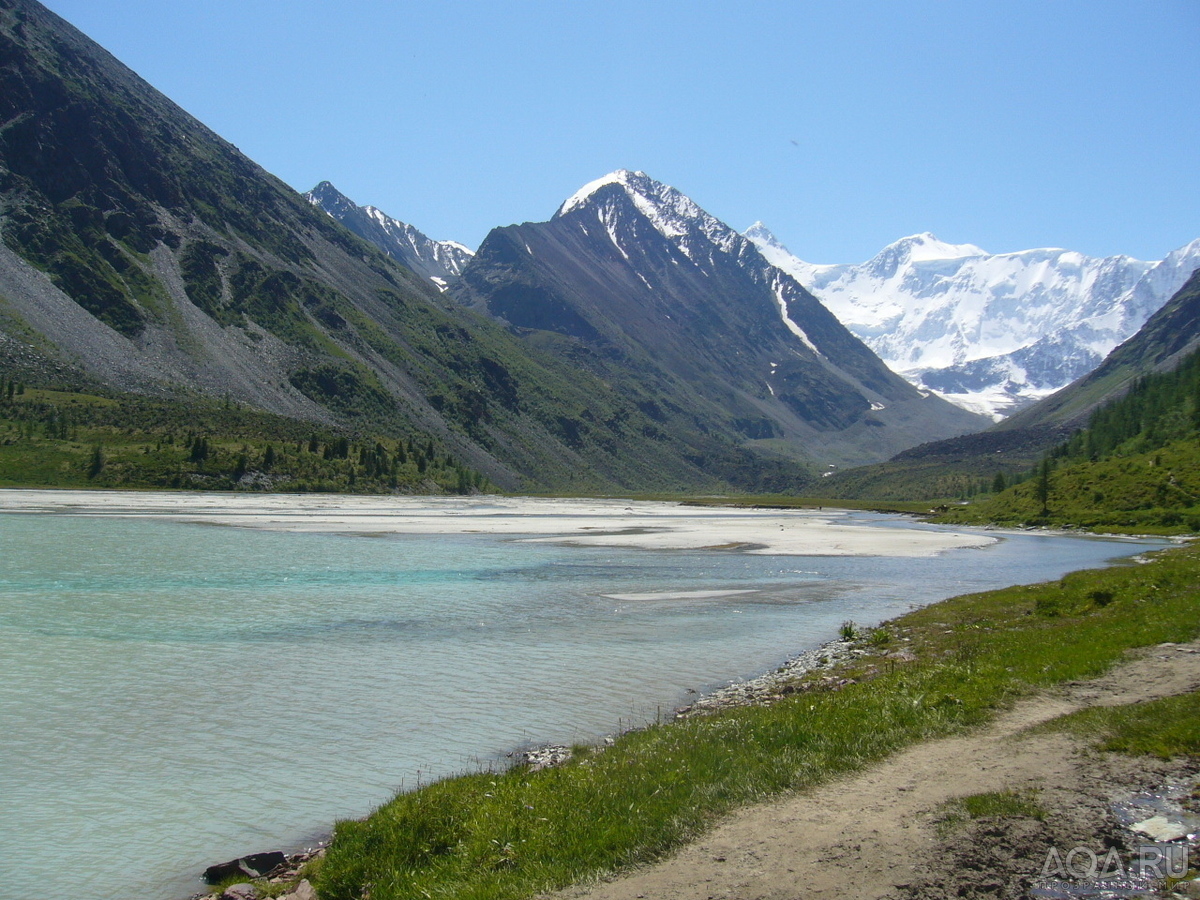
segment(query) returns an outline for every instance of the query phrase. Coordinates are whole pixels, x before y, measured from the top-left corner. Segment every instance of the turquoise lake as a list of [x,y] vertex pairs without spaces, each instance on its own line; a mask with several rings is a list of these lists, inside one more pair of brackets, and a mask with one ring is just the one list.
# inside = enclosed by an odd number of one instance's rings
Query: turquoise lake
[[[298,849],[323,836],[338,817],[361,816],[399,790],[453,772],[503,764],[508,752],[530,743],[586,741],[671,711],[698,691],[773,668],[791,654],[832,638],[847,618],[865,626],[962,591],[1044,580],[1163,544],[1032,534],[1009,534],[989,546],[918,557],[777,555],[707,550],[660,550],[567,546],[482,534],[337,534],[247,529],[157,519],[62,512],[0,513],[0,877],[1,896],[185,897],[202,889],[198,874],[210,863],[265,849]],[[903,518],[863,513],[840,515],[840,523],[864,528],[927,529]]]

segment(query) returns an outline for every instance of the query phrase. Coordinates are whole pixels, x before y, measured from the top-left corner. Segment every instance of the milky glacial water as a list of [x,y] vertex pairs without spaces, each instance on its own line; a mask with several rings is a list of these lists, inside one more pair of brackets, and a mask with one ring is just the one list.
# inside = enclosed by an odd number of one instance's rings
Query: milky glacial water
[[[832,638],[846,618],[867,625],[962,591],[1047,579],[1158,545],[1041,535],[1012,535],[986,548],[953,550],[931,558],[773,556],[721,551],[665,551],[572,547],[480,535],[343,535],[274,532],[123,517],[50,514],[0,514],[0,897],[179,898],[202,889],[198,876],[207,864],[258,850],[299,848],[325,833],[338,817],[361,816],[399,790],[442,775],[498,763],[523,743],[589,740],[687,703],[688,693],[772,668],[790,654]],[[906,520],[863,513],[842,519],[865,527],[922,528]]]

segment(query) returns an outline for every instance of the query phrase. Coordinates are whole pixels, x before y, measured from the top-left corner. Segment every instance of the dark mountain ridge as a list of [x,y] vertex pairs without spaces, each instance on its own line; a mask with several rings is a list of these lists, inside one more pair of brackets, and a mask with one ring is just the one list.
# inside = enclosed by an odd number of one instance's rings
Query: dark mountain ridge
[[356,205],[326,180],[304,195],[310,202],[324,210],[331,216],[357,235],[372,243],[408,269],[429,279],[443,289],[449,280],[455,279],[472,256],[471,251],[464,246],[451,241],[439,241],[431,239],[413,226],[390,217],[374,207]]

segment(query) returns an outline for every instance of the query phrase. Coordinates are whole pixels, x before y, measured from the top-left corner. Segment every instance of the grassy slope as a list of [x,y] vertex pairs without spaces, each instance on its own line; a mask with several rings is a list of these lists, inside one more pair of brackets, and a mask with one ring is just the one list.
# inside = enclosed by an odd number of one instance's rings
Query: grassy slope
[[1194,440],[1181,440],[1152,451],[1116,456],[1094,462],[1080,462],[1055,469],[1050,475],[1049,496],[1045,514],[1037,497],[1037,479],[1032,479],[999,494],[978,500],[968,506],[950,508],[938,521],[955,524],[987,524],[1074,527],[1114,533],[1177,534],[1200,532],[1200,450]]
[[1069,436],[1069,431],[1054,427],[1038,427],[1004,432],[992,430],[922,445],[903,452],[885,462],[841,471],[822,480],[809,489],[827,497],[879,501],[922,501],[927,509],[932,502],[964,497],[990,488],[997,473],[1003,473],[1006,479],[1025,472],[1039,461],[1045,452]]
[[440,895],[468,898],[522,897],[661,856],[708,826],[717,816],[735,806],[824,781],[842,772],[857,769],[909,744],[981,723],[1014,698],[1048,685],[1095,676],[1116,662],[1127,648],[1188,639],[1200,634],[1200,550],[1188,547],[1162,553],[1152,564],[1076,573],[1058,582],[959,597],[904,616],[864,639],[864,648],[908,650],[900,658],[868,655],[856,663],[855,681],[838,690],[800,689],[771,705],[675,722],[623,735],[604,752],[584,752],[564,766],[533,772],[525,768],[448,779],[398,797],[364,821],[341,822],[317,881],[324,900],[360,898],[368,889],[373,900]]

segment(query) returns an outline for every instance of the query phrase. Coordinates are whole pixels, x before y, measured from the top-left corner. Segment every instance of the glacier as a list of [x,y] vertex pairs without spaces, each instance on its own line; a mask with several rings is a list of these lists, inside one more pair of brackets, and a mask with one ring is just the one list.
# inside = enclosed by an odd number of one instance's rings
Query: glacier
[[1095,368],[1112,349],[1131,336],[1177,291],[1200,264],[1200,238],[1172,252],[1160,261],[1143,261],[1122,255],[1100,258],[1051,247],[994,255],[972,244],[947,244],[928,232],[901,238],[862,264],[824,265],[808,263],[795,256],[759,221],[744,232],[766,259],[798,280],[893,369],[921,389],[930,390],[961,406],[997,420],[1061,388]]

